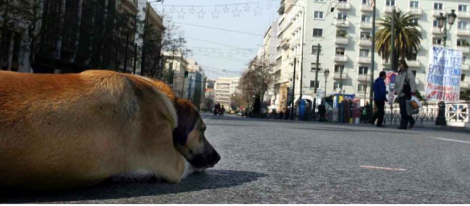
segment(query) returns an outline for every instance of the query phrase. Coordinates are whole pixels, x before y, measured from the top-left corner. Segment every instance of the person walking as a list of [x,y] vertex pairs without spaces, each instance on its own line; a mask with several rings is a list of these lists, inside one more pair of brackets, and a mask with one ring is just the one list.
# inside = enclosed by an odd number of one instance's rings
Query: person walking
[[[404,129],[404,130],[413,128],[415,124],[415,120],[411,115],[412,110],[410,102],[413,95],[415,96],[417,88],[414,75],[412,71],[408,67],[407,62],[403,59],[399,61],[398,70],[398,74],[396,78],[396,87],[395,94],[398,95],[399,101],[401,119],[401,123],[399,129]],[[407,126],[409,122],[409,127]]]
[[386,93],[386,88],[385,83],[386,73],[387,72],[383,71],[379,73],[379,78],[376,79],[374,83],[374,101],[377,108],[377,112],[373,115],[371,122],[372,125],[374,125],[376,120],[377,120],[377,127],[384,127],[383,122],[385,112],[384,110],[386,100],[387,102]]

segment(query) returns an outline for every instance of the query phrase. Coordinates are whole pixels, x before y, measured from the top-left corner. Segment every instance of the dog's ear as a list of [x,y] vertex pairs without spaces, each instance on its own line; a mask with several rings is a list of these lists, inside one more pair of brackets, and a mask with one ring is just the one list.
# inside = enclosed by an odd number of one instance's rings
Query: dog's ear
[[185,146],[187,142],[189,133],[194,129],[197,123],[197,118],[198,114],[196,109],[194,105],[190,102],[186,100],[182,99],[176,99],[175,104],[175,108],[177,112],[178,120],[178,124],[177,128],[173,131],[173,141],[175,145],[178,144],[182,146]]

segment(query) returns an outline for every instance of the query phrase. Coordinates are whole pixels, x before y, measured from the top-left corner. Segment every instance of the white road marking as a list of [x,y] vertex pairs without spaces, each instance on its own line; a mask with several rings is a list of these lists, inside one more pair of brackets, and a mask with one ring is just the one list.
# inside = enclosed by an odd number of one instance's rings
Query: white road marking
[[384,167],[372,166],[362,165],[360,166],[361,168],[370,169],[384,170],[389,171],[406,171],[406,169],[400,168],[392,168]]
[[439,137],[430,137],[430,138],[438,140],[447,141],[456,142],[470,144],[470,142],[466,141],[452,139],[448,139]]

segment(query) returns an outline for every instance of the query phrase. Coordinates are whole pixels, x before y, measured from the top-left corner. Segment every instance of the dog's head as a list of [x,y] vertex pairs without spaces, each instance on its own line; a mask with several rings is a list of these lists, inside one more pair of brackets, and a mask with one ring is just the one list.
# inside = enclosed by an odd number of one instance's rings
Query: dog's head
[[189,101],[181,99],[177,99],[175,105],[178,117],[178,125],[173,134],[173,139],[175,147],[186,159],[189,162],[195,167],[201,169],[212,167],[220,160],[220,156],[217,152],[207,140],[204,135],[206,127],[199,113],[194,105]]

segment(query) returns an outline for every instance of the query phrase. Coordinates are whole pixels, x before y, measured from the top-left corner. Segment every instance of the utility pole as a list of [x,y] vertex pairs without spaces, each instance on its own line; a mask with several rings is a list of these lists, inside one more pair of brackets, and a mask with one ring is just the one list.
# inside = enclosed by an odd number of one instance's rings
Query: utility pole
[[141,71],[141,75],[144,76],[145,76],[146,63],[147,43],[147,38],[148,30],[149,18],[150,4],[147,0],[146,5],[146,11],[145,22],[143,39],[142,54]]
[[391,33],[392,31],[391,38],[391,56],[390,60],[392,69],[392,71],[397,71],[395,65],[396,67],[395,60],[396,62],[395,55],[395,34],[396,36],[395,27],[395,19],[396,11],[394,6],[392,14],[392,24]]
[[[375,61],[375,41],[376,23],[376,4],[375,0],[371,0],[373,1],[373,5],[372,24],[372,57],[371,59],[372,63],[371,67],[370,88],[370,102],[372,103],[373,101],[373,89],[374,79]],[[374,104],[370,104],[372,105]]]
[[314,93],[315,95],[313,105],[313,116],[314,122],[316,119],[316,112],[317,92],[318,82],[317,84],[318,79],[319,65],[319,58],[321,51],[321,46],[319,43],[317,46],[317,54],[316,67],[315,72]]
[[292,91],[291,98],[291,117],[290,115],[291,120],[294,120],[295,110],[294,108],[295,104],[294,102],[295,98],[295,84],[296,68],[296,57],[294,57],[294,66],[293,79],[292,77],[293,81]]
[[128,58],[128,54],[129,38],[129,32],[127,32],[126,35],[126,44],[125,48],[124,63],[124,73],[128,72],[127,71]]
[[300,93],[299,100],[302,101],[303,93],[303,69],[304,61],[303,63],[304,55],[303,57],[304,51],[304,43],[305,27],[306,29],[305,22],[305,6],[308,6],[306,5],[301,7],[303,11],[302,24],[301,42],[301,50],[300,73]]

